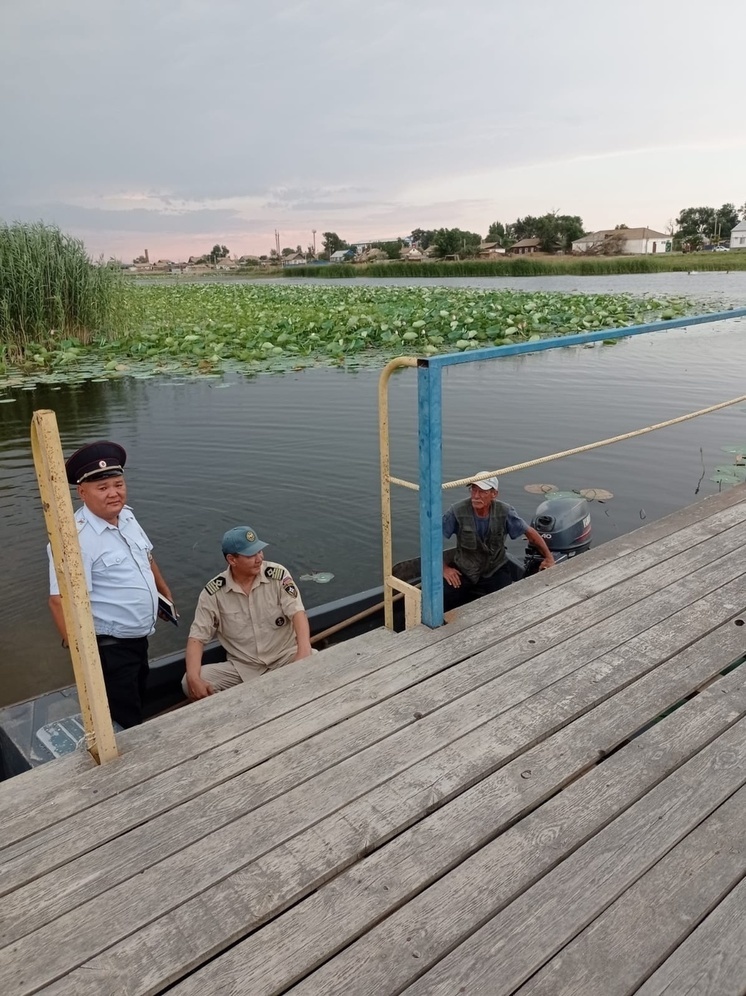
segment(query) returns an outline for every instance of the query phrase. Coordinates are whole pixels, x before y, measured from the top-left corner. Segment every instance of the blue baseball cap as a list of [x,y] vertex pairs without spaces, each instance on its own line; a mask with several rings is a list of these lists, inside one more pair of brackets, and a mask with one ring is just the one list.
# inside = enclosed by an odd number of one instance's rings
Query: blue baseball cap
[[227,531],[222,538],[222,555],[252,556],[264,549],[268,544],[258,539],[256,534],[249,526],[237,526]]

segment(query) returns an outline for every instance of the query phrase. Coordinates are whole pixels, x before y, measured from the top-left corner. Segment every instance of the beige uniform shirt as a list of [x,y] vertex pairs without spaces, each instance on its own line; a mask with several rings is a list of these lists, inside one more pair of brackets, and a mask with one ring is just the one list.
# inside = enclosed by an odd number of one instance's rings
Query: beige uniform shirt
[[282,666],[293,660],[297,652],[297,643],[291,617],[305,608],[292,577],[282,565],[265,561],[248,595],[233,579],[229,569],[213,578],[200,593],[189,637],[207,643],[217,635],[227,654],[227,659],[240,671],[243,666],[260,673]]

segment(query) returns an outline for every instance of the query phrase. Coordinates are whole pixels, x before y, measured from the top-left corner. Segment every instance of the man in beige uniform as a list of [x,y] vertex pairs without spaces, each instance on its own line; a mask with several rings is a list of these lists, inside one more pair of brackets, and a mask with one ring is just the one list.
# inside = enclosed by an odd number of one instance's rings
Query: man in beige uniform
[[[210,580],[200,594],[186,648],[186,672],[182,685],[185,694],[193,701],[259,676],[268,671],[311,655],[310,628],[303,604],[292,577],[282,565],[264,560],[263,550],[266,546],[249,526],[238,526],[226,532],[222,541],[222,550],[229,568]],[[201,666],[204,645],[217,635],[227,654],[227,662]]]

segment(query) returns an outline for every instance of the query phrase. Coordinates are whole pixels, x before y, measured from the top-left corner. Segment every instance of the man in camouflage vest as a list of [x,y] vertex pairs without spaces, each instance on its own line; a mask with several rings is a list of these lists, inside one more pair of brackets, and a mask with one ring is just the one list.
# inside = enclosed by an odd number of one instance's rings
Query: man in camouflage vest
[[444,565],[444,612],[457,607],[484,595],[498,590],[512,583],[513,576],[505,545],[506,534],[513,540],[523,536],[540,551],[544,558],[539,568],[543,569],[553,566],[554,558],[542,536],[519,516],[514,508],[498,500],[498,478],[492,477],[470,484],[470,497],[451,506],[443,516],[443,535],[446,540],[455,535],[457,544],[452,566]]

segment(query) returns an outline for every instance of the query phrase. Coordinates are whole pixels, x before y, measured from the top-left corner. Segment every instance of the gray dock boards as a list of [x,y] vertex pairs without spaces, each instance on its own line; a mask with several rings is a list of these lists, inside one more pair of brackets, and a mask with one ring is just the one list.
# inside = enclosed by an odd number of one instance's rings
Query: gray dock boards
[[[739,992],[743,981],[744,849],[735,830],[746,814],[746,667],[722,673],[746,654],[745,500],[735,488],[464,609],[456,623],[434,633],[371,634],[269,677],[256,692],[242,687],[124,734],[125,757],[100,771],[81,758],[63,759],[0,786],[0,992],[10,994],[185,994],[470,993],[674,993],[696,963],[708,992]],[[651,727],[656,718],[688,697],[688,701]]]

